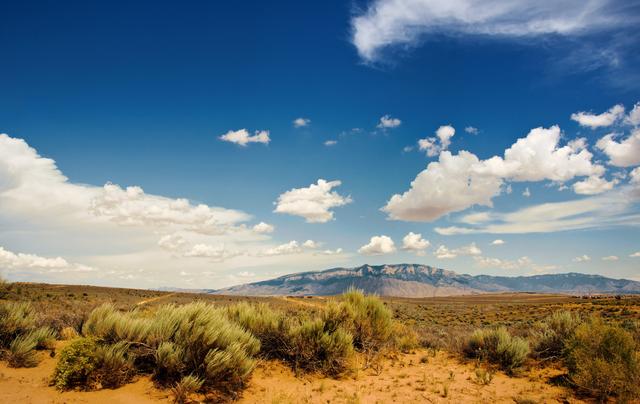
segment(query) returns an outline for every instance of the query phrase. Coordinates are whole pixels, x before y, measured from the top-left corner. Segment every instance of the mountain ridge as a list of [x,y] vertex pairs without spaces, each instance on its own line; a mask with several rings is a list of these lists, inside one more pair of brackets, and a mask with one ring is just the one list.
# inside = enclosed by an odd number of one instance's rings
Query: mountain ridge
[[425,297],[508,292],[527,292],[581,294],[599,293],[628,294],[640,293],[640,282],[626,279],[616,279],[598,275],[577,273],[547,274],[509,277],[505,276],[459,274],[453,271],[422,264],[402,264],[372,265],[366,264],[357,267],[349,268],[338,267],[319,271],[310,271],[285,275],[273,279],[209,291],[214,294],[245,295],[249,296],[282,295],[302,296],[307,295],[333,295],[342,293],[350,287],[355,287],[363,290],[367,293],[373,293],[384,296],[407,297]]

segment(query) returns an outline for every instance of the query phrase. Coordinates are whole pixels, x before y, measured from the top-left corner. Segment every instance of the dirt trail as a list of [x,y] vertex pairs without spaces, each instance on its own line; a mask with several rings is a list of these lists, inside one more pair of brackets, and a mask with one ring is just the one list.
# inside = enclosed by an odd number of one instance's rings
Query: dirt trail
[[147,299],[137,302],[136,305],[138,306],[154,302],[176,295],[176,293],[170,293],[152,298]]

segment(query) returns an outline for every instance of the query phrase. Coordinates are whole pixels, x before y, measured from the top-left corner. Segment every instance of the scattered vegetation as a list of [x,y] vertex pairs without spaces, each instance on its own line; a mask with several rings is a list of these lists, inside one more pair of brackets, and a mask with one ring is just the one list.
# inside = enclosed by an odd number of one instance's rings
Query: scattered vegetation
[[579,316],[567,311],[557,311],[535,325],[532,333],[533,349],[535,356],[542,359],[560,359],[563,357],[566,344],[574,335],[576,328],[581,324],[581,320]]

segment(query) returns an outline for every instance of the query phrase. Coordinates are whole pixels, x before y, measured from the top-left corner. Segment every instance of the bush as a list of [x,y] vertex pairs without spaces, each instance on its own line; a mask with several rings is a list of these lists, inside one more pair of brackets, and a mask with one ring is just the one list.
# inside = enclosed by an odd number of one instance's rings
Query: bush
[[492,329],[479,329],[474,332],[469,339],[465,347],[464,351],[467,356],[489,361],[487,362],[498,364],[504,371],[511,372],[523,364],[529,352],[529,345],[527,341],[518,337],[512,337],[505,327],[500,327]]
[[36,329],[37,325],[36,313],[31,304],[27,303],[6,302],[0,304],[0,348],[6,348],[11,344],[14,339],[20,335]]
[[342,301],[338,303],[333,302],[328,304],[322,316],[329,330],[335,330],[341,327],[353,335],[353,344],[356,350],[366,352],[378,351],[390,342],[393,330],[392,313],[377,296],[366,296],[361,290],[350,289],[342,295]]
[[260,341],[260,352],[263,357],[268,358],[273,358],[286,359],[288,352],[290,323],[286,321],[286,317],[281,312],[273,310],[264,304],[251,304],[243,302],[227,307],[227,314],[232,321],[238,324],[251,333]]
[[581,322],[580,317],[567,311],[556,311],[542,321],[536,324],[532,333],[532,338],[534,342],[533,352],[538,358],[545,359],[559,359],[563,356],[566,343],[573,337],[576,329]]
[[52,377],[52,384],[59,389],[63,390],[75,388],[88,389],[92,388],[92,379],[98,360],[96,353],[98,346],[95,339],[91,338],[79,338],[74,340],[61,351],[60,356]]
[[175,385],[171,390],[174,396],[174,402],[178,404],[183,404],[188,402],[188,396],[198,391],[202,387],[204,380],[192,375],[187,375],[178,382]]
[[574,385],[580,390],[589,394],[603,401],[610,396],[616,396],[622,401],[637,399],[640,395],[640,360],[635,341],[629,333],[618,326],[606,325],[600,320],[595,318],[578,326],[573,337],[567,344],[567,358],[566,363],[569,370],[569,376]]
[[94,310],[89,316],[83,328],[84,334],[95,339],[99,346],[93,377],[112,384],[105,376],[117,374],[112,382],[116,384],[126,381],[134,365],[140,371],[151,371],[157,380],[164,383],[174,383],[188,374],[203,380],[203,386],[209,388],[236,388],[242,385],[255,365],[253,357],[260,349],[260,342],[247,331],[229,321],[226,311],[200,302],[180,306],[163,306],[150,317],[136,311],[120,313],[111,305],[104,305]]
[[32,335],[27,334],[16,337],[10,344],[7,358],[9,366],[14,368],[25,367],[35,367],[39,363],[35,350],[37,344],[37,340]]
[[306,320],[291,329],[289,333],[290,343],[290,355],[295,369],[301,369],[307,371],[318,371],[331,376],[336,376],[345,372],[348,368],[353,352],[353,340],[352,335],[341,328],[330,330],[322,319]]
[[420,345],[418,336],[416,332],[410,327],[398,322],[394,322],[393,327],[393,347],[399,351],[403,353],[408,353],[416,348]]

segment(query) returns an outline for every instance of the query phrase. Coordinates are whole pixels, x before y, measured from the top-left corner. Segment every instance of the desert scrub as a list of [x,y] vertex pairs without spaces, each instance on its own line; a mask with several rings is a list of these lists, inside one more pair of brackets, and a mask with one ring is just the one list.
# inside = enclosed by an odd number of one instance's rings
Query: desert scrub
[[636,344],[631,334],[618,326],[604,324],[601,319],[593,318],[575,328],[575,334],[567,344],[566,349],[566,363],[569,370],[569,377],[573,384],[581,391],[590,394],[603,402],[610,396],[616,396],[619,401],[631,401],[640,397],[640,360]]
[[190,394],[196,393],[203,386],[204,380],[192,375],[185,376],[178,382],[172,387],[171,391],[174,397],[174,403],[179,404],[183,404],[188,402],[188,398]]
[[340,302],[330,302],[325,309],[322,316],[329,330],[342,328],[352,334],[354,348],[359,351],[368,352],[377,351],[389,344],[391,339],[393,330],[392,313],[377,296],[365,295],[362,291],[352,288],[342,295]]
[[[259,352],[260,343],[251,333],[229,320],[226,310],[201,302],[179,306],[171,305],[163,306],[153,313],[132,312],[120,312],[108,304],[96,308],[89,316],[83,328],[84,335],[93,338],[97,344],[94,366],[91,377],[106,386],[126,382],[132,372],[151,373],[157,381],[171,385],[188,375],[202,379],[204,389],[233,389],[241,387],[253,369],[255,362],[254,356]],[[106,377],[113,376],[113,381]]]
[[479,329],[473,332],[466,345],[464,351],[467,356],[484,360],[498,365],[504,370],[510,373],[515,369],[521,366],[529,353],[529,345],[526,340],[518,337],[513,337],[504,326],[490,329]]
[[579,316],[567,311],[557,311],[534,325],[531,337],[533,344],[533,352],[535,356],[541,359],[560,359],[563,357],[566,343],[573,337],[576,329],[582,322]]
[[290,350],[290,360],[296,370],[315,371],[331,376],[337,376],[349,369],[354,350],[353,345],[353,339],[350,333],[341,328],[329,329],[323,319],[314,319],[312,320],[304,320],[300,324],[293,326],[289,332]]
[[28,303],[6,302],[0,303],[0,348],[6,348],[11,344],[14,339],[20,335],[36,329],[37,325],[37,320],[36,313],[32,305]]
[[260,341],[260,353],[262,357],[271,358],[286,359],[289,354],[289,333],[291,326],[291,322],[287,320],[285,316],[282,312],[274,310],[265,304],[250,304],[245,302],[241,302],[227,307],[227,314],[232,321],[238,324],[251,333]]
[[97,357],[96,353],[98,346],[95,339],[91,338],[79,338],[72,341],[60,352],[58,361],[52,377],[52,384],[61,390],[77,388],[82,389],[89,389],[93,387],[91,383],[97,363]]
[[413,350],[419,347],[420,344],[417,333],[410,327],[402,323],[398,322],[394,322],[393,325],[392,340],[392,344],[395,349],[403,353],[408,353]]
[[7,361],[9,366],[14,368],[27,367],[35,367],[39,363],[35,349],[37,344],[37,340],[28,334],[17,336],[11,343],[7,355]]

